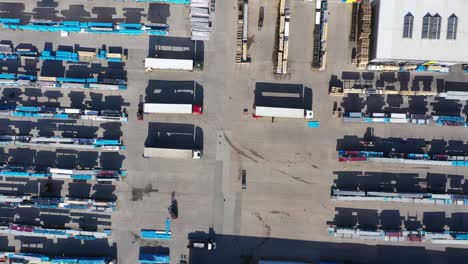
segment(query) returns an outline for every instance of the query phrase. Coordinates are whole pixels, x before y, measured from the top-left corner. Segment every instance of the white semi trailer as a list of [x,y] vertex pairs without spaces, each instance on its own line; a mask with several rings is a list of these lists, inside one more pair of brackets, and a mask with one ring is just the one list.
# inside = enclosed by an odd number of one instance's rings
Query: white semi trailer
[[201,150],[185,149],[159,148],[145,147],[144,150],[144,155],[142,155],[146,158],[156,158],[177,159],[200,159],[202,155]]
[[314,111],[300,108],[292,108],[272,107],[260,106],[256,106],[255,109],[255,117],[272,117],[293,118],[299,118],[312,119],[313,117],[313,112]]
[[198,115],[202,114],[202,106],[198,105],[188,104],[176,104],[154,103],[144,103],[143,108],[143,112],[146,114],[152,113],[167,114],[193,114]]
[[174,70],[193,71],[194,60],[178,59],[172,59],[152,58],[145,58],[145,71],[160,70]]

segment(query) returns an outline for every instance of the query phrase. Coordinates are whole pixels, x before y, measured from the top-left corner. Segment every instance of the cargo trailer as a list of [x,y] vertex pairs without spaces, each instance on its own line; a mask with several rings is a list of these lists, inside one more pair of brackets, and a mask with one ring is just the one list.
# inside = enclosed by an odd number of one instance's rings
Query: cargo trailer
[[146,71],[159,70],[174,70],[193,71],[193,67],[194,63],[193,60],[175,59],[171,59],[151,58],[146,58],[145,61],[145,67]]
[[260,106],[256,106],[255,109],[255,117],[274,117],[295,118],[302,118],[309,119],[313,118],[313,112],[314,111],[300,108],[290,108],[272,107]]
[[146,114],[152,113],[169,114],[193,114],[198,115],[202,114],[202,106],[198,105],[188,104],[176,104],[154,103],[144,103],[143,108],[143,112]]
[[145,147],[143,156],[146,158],[156,158],[177,159],[200,159],[202,155],[201,150],[185,149],[159,148]]

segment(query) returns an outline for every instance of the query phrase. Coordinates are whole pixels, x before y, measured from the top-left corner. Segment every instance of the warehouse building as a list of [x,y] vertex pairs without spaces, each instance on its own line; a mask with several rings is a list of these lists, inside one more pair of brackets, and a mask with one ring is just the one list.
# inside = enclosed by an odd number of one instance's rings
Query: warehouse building
[[468,54],[466,50],[468,46],[468,0],[373,0],[372,5],[372,26],[370,60],[370,64],[417,65],[429,65],[448,66],[468,63]]

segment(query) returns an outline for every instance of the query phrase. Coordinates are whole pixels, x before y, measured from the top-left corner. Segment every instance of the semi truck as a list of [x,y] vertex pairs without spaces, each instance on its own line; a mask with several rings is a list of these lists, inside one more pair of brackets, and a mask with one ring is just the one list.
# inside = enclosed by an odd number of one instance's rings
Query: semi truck
[[181,149],[165,148],[161,148],[145,147],[144,150],[144,155],[142,155],[146,158],[156,158],[177,159],[200,159],[203,153],[199,150],[189,149]]
[[255,113],[254,117],[274,117],[295,118],[302,118],[309,119],[313,118],[313,111],[311,110],[299,108],[290,108],[274,107],[260,106],[256,106],[255,109]]
[[262,5],[259,10],[258,28],[258,30],[261,30],[263,26],[264,16],[264,8]]
[[143,101],[143,96],[141,95],[140,94],[139,99],[137,115],[137,119],[139,120],[143,120],[143,112],[144,114],[143,109],[144,104]]
[[146,114],[152,113],[169,114],[191,114],[198,115],[202,114],[203,111],[202,106],[198,105],[190,104],[176,104],[156,103],[144,103],[143,108],[143,112]]

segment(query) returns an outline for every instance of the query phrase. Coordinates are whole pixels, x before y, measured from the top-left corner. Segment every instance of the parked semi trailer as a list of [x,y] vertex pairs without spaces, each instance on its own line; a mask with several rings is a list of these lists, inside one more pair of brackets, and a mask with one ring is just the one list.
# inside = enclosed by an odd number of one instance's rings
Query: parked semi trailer
[[47,264],[56,263],[79,264],[117,264],[116,260],[108,257],[68,257],[64,256],[50,257],[45,255],[28,253],[0,252],[0,263],[11,264],[15,263],[28,264]]
[[143,112],[147,114],[149,113],[172,114],[191,114],[198,115],[202,114],[202,106],[198,105],[188,104],[176,104],[154,103],[145,103],[143,106]]
[[8,29],[26,31],[49,32],[61,32],[62,36],[68,36],[69,33],[81,33],[108,34],[135,35],[141,35],[145,33],[149,35],[166,36],[169,30],[169,25],[165,24],[151,24],[129,23],[123,23],[95,22],[61,21],[48,21],[40,20],[22,21],[18,18],[0,18],[0,23],[4,29]]
[[425,231],[424,229],[412,230],[394,230],[372,229],[365,229],[342,227],[332,225],[326,229],[331,237],[362,240],[370,241],[371,240],[375,241],[398,242],[414,242],[452,245],[468,245],[468,233],[459,231],[445,230],[435,232]]
[[69,238],[79,240],[87,240],[108,239],[111,234],[111,230],[106,229],[102,232],[97,232],[85,231],[68,228],[50,228],[39,226],[31,226],[3,223],[5,224],[0,225],[0,234],[3,235],[21,236],[34,237],[38,237],[52,239],[67,239]]
[[75,138],[53,137],[40,137],[22,136],[4,135],[0,135],[0,146],[14,145],[18,146],[31,147],[47,147],[59,149],[85,149],[94,150],[96,149],[104,151],[118,151],[126,149],[121,140],[108,139],[86,138]]
[[313,112],[314,111],[300,108],[288,108],[274,107],[260,106],[256,106],[255,109],[255,117],[274,117],[295,118],[302,118],[309,119],[313,118]]
[[410,203],[433,204],[437,205],[468,206],[468,195],[444,193],[428,193],[424,192],[418,193],[407,193],[370,191],[354,190],[340,190],[334,187],[332,189],[331,201],[368,201],[391,202]]
[[23,178],[46,179],[50,178],[53,179],[58,179],[62,180],[66,179],[75,180],[85,180],[101,182],[109,182],[118,181],[127,176],[126,170],[103,170],[98,168],[94,169],[74,169],[52,168],[46,168],[40,169],[33,166],[5,165],[0,165],[0,176],[5,177]]
[[128,119],[126,114],[118,110],[100,110],[102,111],[84,109],[68,108],[46,107],[26,106],[4,105],[0,105],[0,115],[4,115],[13,117],[28,118],[46,119],[81,120],[104,121],[127,122]]
[[146,58],[145,61],[145,71],[160,70],[174,70],[193,71],[194,60],[177,59],[173,59],[151,58]]
[[179,149],[165,148],[161,148],[145,147],[144,150],[144,155],[142,155],[146,158],[157,158],[178,159],[200,159],[202,155],[201,151],[200,150],[188,149]]
[[19,208],[28,208],[51,209],[57,209],[61,208],[71,210],[80,210],[94,212],[113,212],[116,208],[116,202],[110,201],[98,201],[90,198],[72,197],[52,197],[32,196],[28,194],[20,195],[8,195],[0,194],[0,207]]

